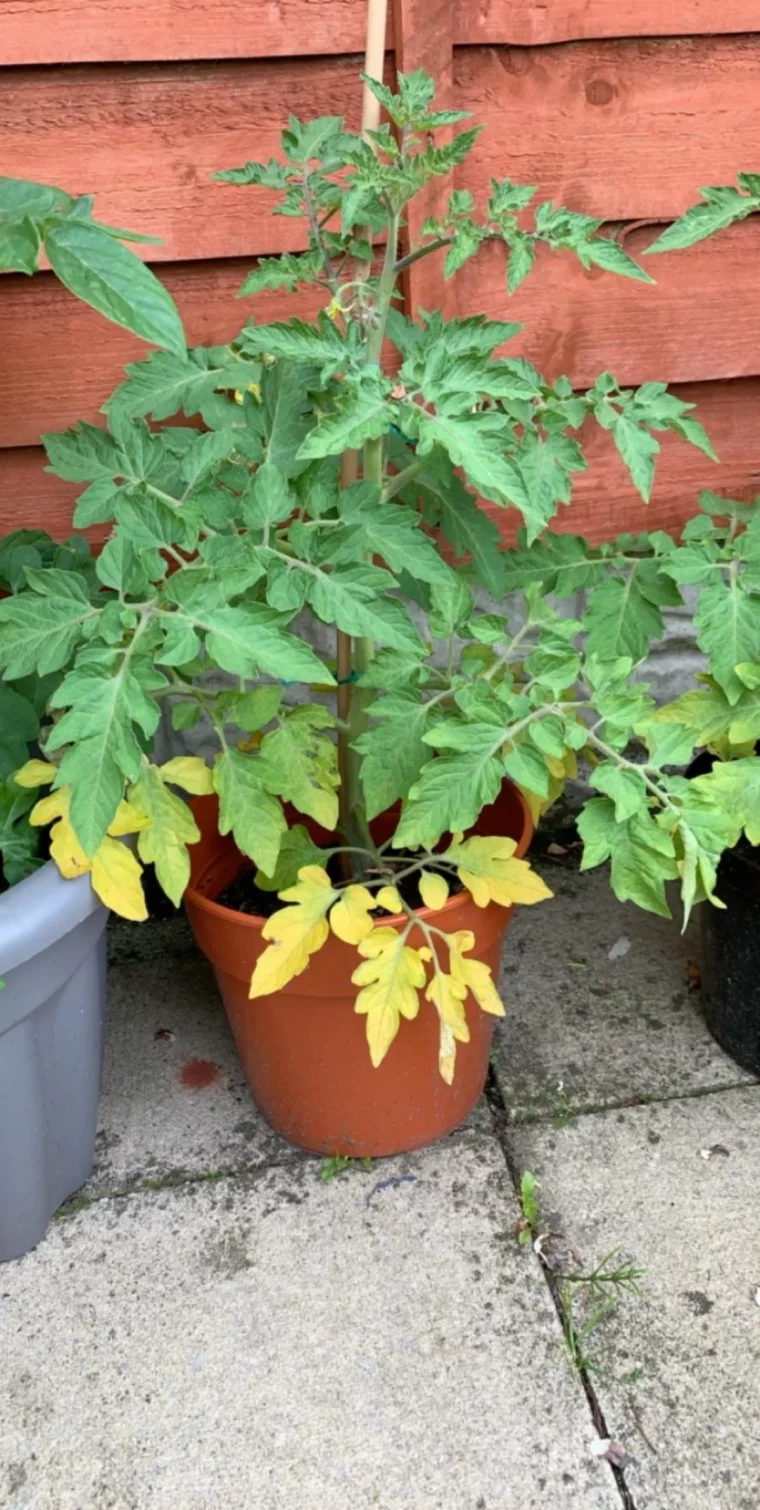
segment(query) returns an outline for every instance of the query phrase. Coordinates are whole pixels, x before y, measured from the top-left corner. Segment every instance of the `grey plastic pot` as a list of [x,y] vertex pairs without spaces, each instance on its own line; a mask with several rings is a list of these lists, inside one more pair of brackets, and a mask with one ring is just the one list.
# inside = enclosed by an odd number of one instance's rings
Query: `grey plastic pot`
[[64,881],[50,862],[0,896],[0,978],[6,983],[0,991],[0,1262],[20,1257],[40,1241],[56,1208],[88,1179],[92,1169],[101,1077],[105,1007],[107,909],[96,899],[88,877]]

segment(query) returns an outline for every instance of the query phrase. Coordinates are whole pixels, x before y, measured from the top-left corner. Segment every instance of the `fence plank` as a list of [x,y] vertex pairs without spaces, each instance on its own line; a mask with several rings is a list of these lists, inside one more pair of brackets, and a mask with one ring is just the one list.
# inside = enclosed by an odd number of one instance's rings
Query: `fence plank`
[[[211,183],[212,171],[278,152],[280,132],[288,114],[345,113],[352,127],[359,125],[361,57],[326,59],[64,70],[6,69],[0,77],[0,121],[4,173],[56,182],[74,192],[93,192],[102,219],[164,237],[164,245],[142,251],[151,260],[173,261],[270,253],[305,245],[302,222],[270,214],[273,195]],[[696,184],[729,182],[740,168],[760,165],[760,41],[759,37],[656,43],[594,43],[538,49],[467,49],[454,52],[454,98],[487,124],[458,180],[484,199],[492,175],[532,183],[575,208],[616,220],[674,216],[695,198]],[[424,65],[449,89],[452,50],[445,28],[448,0],[436,0],[436,14],[415,19],[420,0],[395,0],[401,16],[407,14],[406,39],[397,56],[405,70]],[[413,206],[413,228],[444,201],[448,184],[436,179],[429,204]]]
[[163,245],[135,249],[151,261],[233,257],[304,248],[307,243],[303,221],[270,213],[279,196],[257,188],[228,187],[210,182],[213,171],[280,154],[280,135],[289,115],[344,114],[352,128],[358,128],[361,108],[360,57],[330,59],[145,67],[64,70],[5,70],[0,77],[0,126],[4,174],[53,182],[70,192],[95,194],[98,217],[112,224],[163,237]]
[[[134,0],[30,0],[4,0],[0,14],[0,62],[7,64],[149,61],[337,54],[363,48],[366,0],[286,0],[255,4],[242,0]],[[618,0],[477,0],[456,0],[452,7],[455,44],[547,44],[589,38],[743,33],[757,28],[757,0]]]
[[[73,299],[50,275],[42,274],[32,281],[12,275],[3,281],[4,358],[0,371],[0,447],[35,445],[43,432],[68,426],[81,418],[97,423],[100,406],[122,377],[124,365],[145,355],[150,348]],[[164,281],[177,300],[185,322],[189,345],[210,345],[232,340],[253,313],[258,324],[295,315],[312,319],[325,300],[322,289],[306,289],[298,297],[282,292],[264,292],[251,300],[240,301],[236,295],[252,262],[198,263],[161,270]]]
[[669,41],[594,42],[543,48],[469,48],[454,52],[455,101],[487,124],[461,172],[461,184],[484,200],[492,175],[538,185],[542,195],[609,220],[675,217],[696,199],[696,185],[734,182],[738,169],[754,170],[760,163],[760,36],[735,38],[699,37]]
[[[720,468],[679,440],[664,436],[652,503],[648,507],[637,497],[609,438],[596,427],[590,427],[584,440],[591,467],[576,479],[572,507],[562,510],[556,527],[590,535],[595,540],[610,539],[623,530],[661,528],[678,529],[695,511],[699,490],[708,486],[724,494],[749,501],[760,493],[760,378],[682,386],[675,390],[682,398],[697,405],[695,412],[709,432],[720,457]],[[0,451],[0,533],[24,525],[45,527],[57,538],[64,538],[70,529],[71,515],[80,487],[63,482],[44,471],[46,459],[40,447]],[[515,515],[487,505],[487,510],[496,519],[506,538],[512,539]]]
[[[534,272],[510,300],[505,287],[506,250],[492,244],[462,269],[459,297],[460,313],[483,313],[492,318],[522,320],[525,329],[508,350],[529,357],[549,378],[568,373],[576,387],[589,387],[603,369],[610,369],[623,384],[655,380],[689,382],[757,375],[760,371],[760,301],[756,298],[757,271],[760,260],[760,216],[686,251],[643,260],[657,284],[653,286],[607,274],[596,268],[586,272],[566,253],[552,254],[541,247]],[[636,257],[653,238],[652,228],[641,228],[625,238],[625,247]]]
[[[482,312],[491,317],[523,320],[526,329],[509,350],[529,356],[549,377],[568,372],[577,387],[588,386],[607,367],[625,384],[655,379],[686,383],[760,374],[760,304],[754,296],[760,248],[759,217],[685,252],[650,260],[658,286],[643,285],[594,270],[585,274],[567,254],[543,255],[535,272],[512,299],[506,295],[503,248],[490,247],[461,271],[459,313]],[[32,281],[11,275],[3,282],[4,359],[0,372],[0,446],[35,445],[42,431],[72,424],[78,417],[91,418],[119,379],[124,363],[135,359],[146,348],[78,303],[44,273]],[[309,290],[297,299],[286,294],[263,294],[253,301],[237,301],[237,292],[250,262],[180,264],[162,269],[162,276],[179,303],[192,344],[211,344],[232,338],[252,314],[259,324],[294,313],[312,315],[323,301],[321,290]],[[625,243],[636,254],[651,238],[651,231],[636,231]]]
[[511,43],[521,45],[559,43],[580,39],[664,36],[751,32],[757,28],[758,16],[756,0],[686,0],[594,0],[478,0],[458,0],[455,36],[457,42]]

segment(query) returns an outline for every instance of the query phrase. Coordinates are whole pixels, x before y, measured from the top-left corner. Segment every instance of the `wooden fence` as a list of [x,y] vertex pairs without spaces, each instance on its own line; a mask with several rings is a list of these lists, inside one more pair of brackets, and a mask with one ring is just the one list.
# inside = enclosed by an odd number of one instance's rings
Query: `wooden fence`
[[[71,192],[93,192],[101,219],[165,237],[146,252],[177,299],[193,344],[231,337],[246,317],[236,292],[254,257],[304,245],[299,223],[271,215],[266,194],[211,184],[211,171],[275,152],[286,114],[342,113],[358,124],[365,0],[4,0],[0,14],[0,172],[58,183]],[[482,199],[491,175],[532,182],[571,208],[604,217],[635,253],[694,199],[698,185],[733,181],[738,170],[760,171],[760,12],[754,0],[417,0],[393,0],[387,69],[427,67],[445,96],[486,124],[462,179]],[[505,295],[503,250],[492,248],[462,271],[456,293],[432,258],[411,270],[406,293],[410,304],[524,320],[520,350],[551,376],[564,371],[581,387],[607,367],[625,384],[664,378],[696,405],[723,462],[721,469],[677,442],[665,441],[654,499],[648,511],[635,497],[605,435],[590,438],[591,468],[576,484],[575,505],[561,523],[602,537],[617,529],[677,525],[693,511],[697,491],[707,485],[747,499],[760,492],[760,216],[709,243],[656,261],[656,289],[577,268],[569,257],[549,256],[512,300]],[[66,533],[76,490],[45,473],[39,433],[96,417],[125,363],[141,354],[140,344],[76,303],[47,273],[33,280],[10,275],[1,282],[3,343],[0,352],[0,531],[24,522]],[[267,294],[255,306],[258,320],[316,309],[316,297]],[[440,180],[416,220],[443,199],[452,185]]]

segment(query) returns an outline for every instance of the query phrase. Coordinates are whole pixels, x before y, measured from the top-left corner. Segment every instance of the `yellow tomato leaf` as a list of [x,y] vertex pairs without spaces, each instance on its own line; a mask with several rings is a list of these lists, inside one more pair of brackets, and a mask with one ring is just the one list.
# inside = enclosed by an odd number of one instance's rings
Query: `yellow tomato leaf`
[[504,837],[473,836],[460,843],[453,843],[445,853],[445,858],[457,865],[459,877],[479,907],[485,907],[491,901],[506,907],[516,903],[528,906],[550,897],[552,893],[542,880],[531,868],[528,862],[514,858],[516,846],[514,840]]
[[188,756],[177,756],[165,763],[159,768],[162,779],[178,786],[194,795],[204,795],[212,793],[214,789],[211,770],[200,757]]
[[446,1083],[452,1084],[456,1058],[456,1041],[468,1042],[470,1037],[463,1004],[468,988],[461,982],[437,969],[426,990],[426,998],[435,1004],[440,1017],[439,1072]]
[[17,785],[27,788],[33,788],[48,785],[52,782],[56,774],[56,766],[40,759],[30,759],[17,771],[12,776]]
[[137,832],[147,826],[150,820],[145,814],[139,811],[127,800],[123,800],[120,804],[114,817],[107,831],[110,836],[117,837]]
[[136,921],[144,921],[148,915],[141,882],[142,868],[131,850],[117,839],[106,837],[91,862],[92,887],[105,905],[123,917]]
[[187,847],[199,839],[199,831],[187,804],[164,784],[160,770],[146,761],[138,779],[130,789],[130,800],[139,814],[144,816],[138,839],[138,851],[142,862],[154,864],[159,884],[175,906],[179,906],[190,877],[190,860]]
[[330,926],[337,937],[347,943],[357,944],[373,930],[373,921],[369,914],[370,909],[377,905],[375,899],[364,885],[349,885],[330,911]]
[[68,817],[70,794],[69,786],[63,786],[37,802],[29,815],[29,822],[36,826],[51,823],[54,819]]
[[373,1067],[379,1067],[398,1031],[400,1015],[412,1020],[419,1010],[418,991],[425,983],[425,968],[417,951],[404,944],[403,934],[392,928],[376,927],[358,946],[364,961],[353,973],[352,982],[361,987],[356,999],[355,1012],[367,1015],[366,1033]]
[[333,889],[326,871],[319,866],[304,866],[299,871],[297,884],[279,893],[281,900],[295,904],[281,909],[268,918],[262,930],[263,937],[270,942],[257,962],[252,978],[249,995],[253,998],[278,991],[292,979],[306,969],[311,955],[323,946],[330,934],[326,915],[334,902],[338,900],[339,893]]
[[424,905],[434,911],[440,910],[445,904],[449,896],[449,887],[444,877],[440,874],[423,870],[419,877],[419,889]]
[[456,1040],[468,1043],[470,1036],[463,1004],[467,994],[466,985],[452,976],[437,970],[426,988],[426,998],[434,1003],[443,1022],[447,1024]]
[[383,908],[388,912],[395,915],[399,914],[404,910],[402,900],[397,888],[391,885],[386,885],[379,890],[376,895],[376,905]]
[[465,959],[464,954],[474,947],[475,940],[473,934],[467,930],[449,936],[450,958],[450,965],[452,976],[469,990],[483,1011],[498,1016],[505,1016],[504,1007],[493,979],[490,968],[481,961]]
[[90,870],[91,862],[81,847],[67,815],[63,815],[53,826],[50,831],[50,855],[64,879],[74,879]]

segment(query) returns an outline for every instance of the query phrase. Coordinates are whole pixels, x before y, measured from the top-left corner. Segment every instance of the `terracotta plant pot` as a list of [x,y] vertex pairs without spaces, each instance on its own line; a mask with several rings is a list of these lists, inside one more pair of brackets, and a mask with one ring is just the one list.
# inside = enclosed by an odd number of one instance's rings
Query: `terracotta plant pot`
[[[214,901],[246,864],[230,837],[218,835],[216,799],[203,797],[192,804],[202,837],[192,850],[192,875],[184,902],[197,943],[212,964],[255,1102],[272,1126],[293,1143],[315,1153],[361,1157],[387,1155],[425,1146],[453,1130],[466,1118],[482,1092],[488,1069],[494,1019],[468,1000],[466,1009],[471,1041],[458,1045],[454,1083],[448,1087],[438,1072],[438,1017],[433,1005],[423,1000],[417,1019],[401,1023],[399,1034],[379,1068],[372,1067],[365,1035],[365,1018],[353,1011],[357,989],[350,980],[359,960],[356,950],[332,936],[303,973],[275,996],[248,1000],[251,972],[267,943],[262,938],[263,920],[225,908]],[[441,913],[421,912],[448,931],[470,929],[477,937],[471,958],[486,962],[498,974],[502,937],[512,911],[493,904],[481,910],[465,891],[449,899]],[[528,849],[533,825],[523,796],[507,781],[498,799],[482,813],[476,831],[515,838],[520,856]],[[383,926],[403,926],[405,919],[382,919]]]

